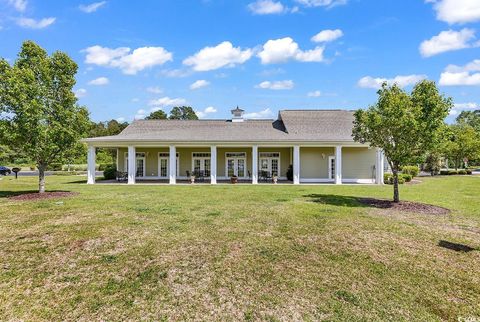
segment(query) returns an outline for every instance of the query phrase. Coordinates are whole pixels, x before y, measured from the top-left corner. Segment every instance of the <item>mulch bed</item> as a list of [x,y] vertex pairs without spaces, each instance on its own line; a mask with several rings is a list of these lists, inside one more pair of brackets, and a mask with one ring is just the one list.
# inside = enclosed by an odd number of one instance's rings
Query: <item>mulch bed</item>
[[13,200],[23,201],[30,200],[39,200],[56,198],[69,197],[74,196],[78,194],[77,192],[59,191],[54,191],[56,192],[35,193],[29,193],[8,197],[8,199]]
[[379,199],[369,198],[360,198],[359,201],[363,204],[373,207],[383,209],[389,209],[399,211],[424,214],[441,215],[450,213],[450,210],[446,208],[421,203],[405,201],[401,201],[397,203],[390,200]]

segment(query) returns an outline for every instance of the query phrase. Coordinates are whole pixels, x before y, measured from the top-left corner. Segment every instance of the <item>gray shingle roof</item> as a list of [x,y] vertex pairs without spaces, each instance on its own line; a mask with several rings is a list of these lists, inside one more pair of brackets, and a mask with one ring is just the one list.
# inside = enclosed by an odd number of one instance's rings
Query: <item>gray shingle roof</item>
[[87,142],[138,141],[193,142],[257,142],[306,141],[329,141],[352,142],[353,112],[341,110],[284,110],[279,113],[279,120],[246,120],[242,122],[232,122],[228,120],[194,120],[190,121],[180,120],[137,120],[133,122],[123,131],[119,135],[86,139]]

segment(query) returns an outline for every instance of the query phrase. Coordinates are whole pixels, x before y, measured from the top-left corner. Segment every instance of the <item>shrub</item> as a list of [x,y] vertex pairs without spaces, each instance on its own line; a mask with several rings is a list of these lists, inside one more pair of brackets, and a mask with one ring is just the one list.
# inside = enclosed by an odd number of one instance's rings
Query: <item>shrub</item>
[[48,165],[47,170],[54,171],[61,171],[62,169],[62,164],[60,163],[52,163]]
[[410,182],[412,179],[412,175],[408,174],[402,174],[401,176],[405,181],[406,182]]
[[113,165],[110,163],[101,163],[102,164],[99,164],[98,169],[99,171],[103,171],[108,167]]
[[472,174],[472,170],[468,169],[467,168],[466,173],[467,175],[471,175]]
[[290,164],[287,170],[286,177],[287,175],[287,180],[292,181],[293,181],[293,166],[291,165]]
[[454,170],[449,170],[448,173],[448,175],[457,175],[458,173],[458,171]]
[[[406,176],[408,176],[409,180],[407,181],[404,174],[398,174],[398,183],[400,184],[404,184],[405,182],[409,182],[411,180],[411,176],[409,175]],[[388,174],[384,174],[384,183],[387,184],[393,184],[393,176],[394,175],[386,173]]]
[[459,170],[458,173],[460,175],[466,175],[467,173],[467,171],[465,170]]
[[449,175],[449,170],[441,170],[440,173],[440,175]]
[[419,170],[417,166],[404,166],[402,169],[402,173],[411,175],[412,178],[418,176],[419,172]]
[[29,167],[31,171],[35,171],[36,167],[35,165],[30,165]]
[[107,180],[111,179],[115,179],[116,177],[116,172],[117,170],[115,165],[110,165],[112,164],[108,165],[107,165],[103,171],[104,180],[105,179]]

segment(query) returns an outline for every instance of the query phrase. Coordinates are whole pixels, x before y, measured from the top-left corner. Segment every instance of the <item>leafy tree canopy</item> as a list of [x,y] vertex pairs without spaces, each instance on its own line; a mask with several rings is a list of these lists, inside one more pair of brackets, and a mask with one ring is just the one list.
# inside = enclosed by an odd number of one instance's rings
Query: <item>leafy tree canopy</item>
[[459,124],[463,124],[468,125],[474,128],[477,133],[480,133],[480,110],[476,110],[474,111],[463,111],[457,116],[456,121]]
[[394,181],[394,201],[399,202],[398,181],[398,173],[402,167],[424,156],[438,144],[440,130],[444,124],[444,120],[452,106],[452,100],[440,94],[434,82],[425,80],[415,85],[410,95],[397,85],[387,86],[386,82],[378,92],[378,99],[377,103],[365,110],[356,110],[355,117],[353,135],[355,141],[370,144],[370,146],[382,149],[393,173]]
[[162,110],[158,110],[151,113],[144,119],[149,120],[158,120],[167,119],[167,114]]
[[170,113],[169,119],[176,120],[198,120],[198,116],[195,113],[192,107],[188,106],[176,106],[175,108],[174,106]]
[[480,158],[480,133],[476,132],[472,126],[464,123],[449,125],[449,127],[445,134],[446,139],[443,145],[443,154],[450,160],[454,160],[455,168],[459,168],[465,160],[471,160]]
[[19,149],[35,161],[39,170],[39,192],[45,192],[45,186],[44,172],[48,164],[59,162],[68,156],[79,140],[88,131],[89,121],[89,116],[86,108],[79,106],[73,91],[77,69],[76,63],[65,53],[58,51],[49,56],[46,51],[32,41],[24,41],[17,59],[12,67],[5,59],[0,59],[0,135],[3,143],[12,148]]

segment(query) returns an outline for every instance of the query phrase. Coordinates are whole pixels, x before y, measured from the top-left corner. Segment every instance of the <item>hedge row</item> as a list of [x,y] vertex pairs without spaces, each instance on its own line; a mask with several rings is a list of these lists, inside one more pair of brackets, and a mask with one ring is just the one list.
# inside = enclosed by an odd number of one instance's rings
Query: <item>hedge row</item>
[[440,171],[440,175],[470,175],[472,174],[472,170],[468,169],[463,169],[459,170],[442,170]]

